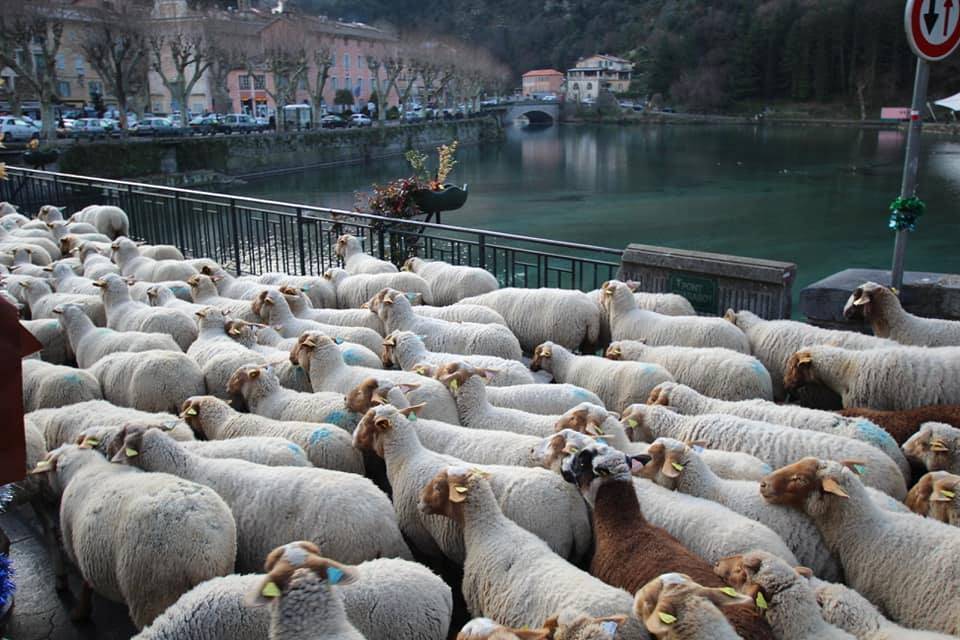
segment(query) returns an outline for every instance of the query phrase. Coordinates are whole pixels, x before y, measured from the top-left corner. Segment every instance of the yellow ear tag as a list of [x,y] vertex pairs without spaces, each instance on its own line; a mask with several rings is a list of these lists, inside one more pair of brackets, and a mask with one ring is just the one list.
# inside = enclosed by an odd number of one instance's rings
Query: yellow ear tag
[[454,489],[457,493],[464,494],[468,492],[468,488],[464,486],[460,485],[458,485],[454,487]]
[[457,379],[453,378],[450,382],[449,386],[452,390],[456,391],[459,387],[459,383]]
[[140,454],[139,453],[138,451],[132,448],[127,447],[126,449],[125,447],[125,455],[128,457],[134,457]]
[[731,597],[738,597],[738,592],[734,588],[727,586],[720,589],[720,591],[727,595]]
[[758,591],[756,597],[756,605],[759,609],[763,610],[768,609],[768,604],[762,592]]
[[678,471],[682,471],[684,469],[684,465],[681,464],[676,462],[671,462],[671,466]]
[[100,442],[101,441],[97,438],[93,437],[88,437],[87,439],[86,437],[84,444],[86,444],[92,447],[96,447]]
[[275,598],[280,596],[281,592],[278,586],[274,582],[270,581],[271,582],[266,583],[262,589],[261,595],[268,598]]
[[954,493],[956,492],[944,489],[940,489],[940,494],[948,498],[954,498],[956,494]]
[[196,409],[193,407],[191,407],[186,410],[186,415],[192,416],[196,416],[198,413]]
[[628,425],[633,428],[634,428],[638,426],[638,422],[635,418],[632,418],[628,419]]
[[660,611],[658,613],[658,617],[662,623],[669,625],[673,624],[677,621],[676,617],[668,613]]

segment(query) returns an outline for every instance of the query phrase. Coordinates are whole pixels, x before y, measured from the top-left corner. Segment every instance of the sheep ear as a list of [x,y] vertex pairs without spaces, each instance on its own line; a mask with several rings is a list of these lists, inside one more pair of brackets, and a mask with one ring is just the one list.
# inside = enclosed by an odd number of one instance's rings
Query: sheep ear
[[868,292],[861,289],[860,294],[857,298],[853,300],[853,306],[863,306],[870,303],[870,296]]
[[420,403],[398,410],[398,412],[402,414],[406,417],[408,417],[426,406],[426,403]]
[[408,393],[420,388],[421,385],[417,383],[402,383],[398,385],[398,386],[404,394]]
[[492,381],[496,376],[501,371],[497,369],[482,369],[481,372],[483,377],[488,381]]
[[355,583],[359,579],[359,575],[354,567],[347,566],[328,559],[313,556],[308,558],[306,566],[323,575],[330,585],[344,586]]
[[748,596],[738,593],[734,588],[728,587],[704,589],[697,594],[706,598],[719,607],[753,604],[754,600]]
[[377,417],[374,421],[375,426],[382,431],[388,430],[392,425],[389,419],[386,417],[380,416],[382,417]]
[[57,467],[57,457],[49,456],[42,460],[38,461],[34,468],[29,471],[27,475],[36,475],[45,473],[55,471]]
[[251,379],[255,379],[259,377],[260,373],[260,369],[254,369],[250,371],[249,370],[248,377]]
[[867,469],[867,462],[860,460],[844,460],[840,463],[852,471],[858,476],[862,476],[866,475]]
[[469,488],[465,485],[456,483],[448,480],[448,498],[450,502],[457,503],[465,502]]
[[824,492],[833,494],[843,498],[849,498],[849,496],[843,489],[837,481],[837,480],[831,477],[827,477],[822,479],[822,489]]
[[814,576],[813,570],[809,568],[804,566],[796,566],[794,568],[797,573],[802,576],[806,578],[810,578]]
[[548,640],[551,636],[553,630],[546,628],[541,629],[521,629],[512,631],[512,635],[513,635],[521,640]]
[[811,354],[807,352],[797,354],[797,361],[798,365],[808,365],[812,363],[813,359]]

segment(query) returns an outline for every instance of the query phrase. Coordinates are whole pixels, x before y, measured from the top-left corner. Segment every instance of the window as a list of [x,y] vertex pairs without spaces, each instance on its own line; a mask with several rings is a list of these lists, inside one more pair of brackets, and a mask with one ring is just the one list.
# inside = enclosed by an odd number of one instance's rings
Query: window
[[586,90],[588,91],[592,90],[593,86],[591,82],[588,82],[586,85]]
[[251,80],[249,75],[240,75],[239,78],[239,90],[250,90],[251,86]]
[[96,94],[103,95],[102,83],[98,81],[89,81],[88,84],[89,94],[92,96]]
[[204,102],[193,102],[190,109],[192,113],[198,114],[202,114],[206,110]]
[[306,84],[306,80],[303,76],[298,79],[297,88],[299,90],[306,90],[307,88]]
[[363,56],[358,55],[357,58],[357,67],[361,70],[364,66],[364,60]]
[[63,98],[64,97],[69,97],[71,92],[70,83],[67,81],[58,81],[58,95]]
[[344,62],[344,68],[349,70],[350,66],[350,58],[349,54],[344,54],[343,58]]
[[85,59],[81,56],[75,56],[75,72],[81,75],[85,74]]
[[43,54],[38,52],[33,52],[33,58],[35,69],[40,69],[44,68],[45,64],[45,59]]
[[254,88],[257,90],[265,90],[265,75],[254,75]]
[[347,75],[344,80],[344,89],[350,89],[352,85],[351,84],[351,78]]
[[357,88],[355,93],[358,95],[362,95],[363,91],[363,87],[364,83],[362,78],[358,78],[357,81]]
[[56,57],[56,68],[59,70],[65,70],[66,67],[65,62],[65,55],[62,53],[58,53]]
[[338,79],[337,77],[333,77],[332,79],[331,77],[331,86],[333,91],[336,92],[338,88]]

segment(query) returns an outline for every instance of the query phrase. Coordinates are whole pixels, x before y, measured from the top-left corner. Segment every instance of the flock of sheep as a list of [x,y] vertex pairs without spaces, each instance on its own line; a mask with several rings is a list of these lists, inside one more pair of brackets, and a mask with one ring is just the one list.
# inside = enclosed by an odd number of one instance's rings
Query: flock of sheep
[[920,639],[960,635],[960,322],[909,315],[890,289],[868,282],[853,292],[844,312],[872,324],[874,336],[729,311],[724,318],[698,317],[680,296],[634,292],[632,283],[610,281],[594,292],[502,288],[485,270],[411,258],[401,269],[365,254],[358,239],[345,234],[336,245],[344,265],[317,278],[274,273],[236,278],[208,258],[185,259],[175,247],[131,242],[126,214],[114,206],[91,206],[66,219],[60,209],[46,205],[30,220],[0,203],[0,296],[21,310],[22,324],[44,345],[41,353],[22,361],[28,474],[16,496],[33,507],[45,531],[60,588],[66,588],[66,561],[83,577],[74,619],[89,617],[92,593],[125,604],[142,639],[303,639],[478,640],[797,639]]

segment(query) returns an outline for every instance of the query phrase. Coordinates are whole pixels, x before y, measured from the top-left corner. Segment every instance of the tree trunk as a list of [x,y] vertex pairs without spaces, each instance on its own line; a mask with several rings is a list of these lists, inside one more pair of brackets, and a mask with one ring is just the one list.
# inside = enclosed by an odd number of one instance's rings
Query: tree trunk
[[49,95],[43,95],[41,101],[42,122],[41,137],[47,141],[51,141],[55,139],[56,129],[54,122],[54,108],[53,97]]

